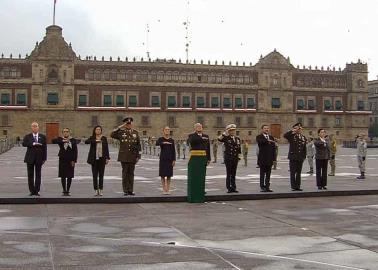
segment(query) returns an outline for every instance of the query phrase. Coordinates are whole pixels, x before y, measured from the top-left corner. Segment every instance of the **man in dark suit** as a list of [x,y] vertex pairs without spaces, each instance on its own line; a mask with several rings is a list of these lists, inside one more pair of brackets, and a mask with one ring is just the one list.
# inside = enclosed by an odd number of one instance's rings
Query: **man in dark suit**
[[209,164],[211,160],[210,149],[210,143],[209,136],[205,134],[203,134],[203,127],[201,123],[197,123],[194,125],[195,131],[195,132],[188,135],[187,144],[190,148],[190,150],[204,150],[206,151],[207,161],[207,165]]
[[[39,194],[41,182],[41,169],[47,158],[47,151],[46,136],[39,133],[39,126],[37,122],[33,122],[31,125],[32,132],[28,134],[24,137],[22,145],[28,148],[25,155],[24,162],[27,163],[28,181],[30,196],[40,196]],[[34,170],[35,172],[35,180],[34,177]]]
[[130,195],[136,195],[133,191],[134,181],[134,174],[135,166],[141,157],[141,147],[140,138],[138,133],[139,132],[132,128],[133,117],[127,117],[123,119],[124,124],[120,125],[118,128],[114,129],[110,136],[114,139],[119,140],[120,144],[119,148],[118,161],[120,161],[122,166],[122,179],[123,191],[125,196]]
[[302,133],[302,127],[301,123],[297,123],[293,125],[292,129],[284,134],[284,138],[288,139],[289,145],[289,151],[288,155],[290,171],[290,178],[292,191],[302,191],[301,187],[301,175],[303,162],[306,157],[306,147],[307,141],[306,137]]
[[276,159],[276,144],[273,136],[269,135],[269,125],[262,125],[261,129],[261,133],[256,137],[256,141],[258,145],[259,149],[258,159],[258,163],[260,170],[260,184],[261,192],[273,192],[270,188],[270,180],[271,170],[273,163]]

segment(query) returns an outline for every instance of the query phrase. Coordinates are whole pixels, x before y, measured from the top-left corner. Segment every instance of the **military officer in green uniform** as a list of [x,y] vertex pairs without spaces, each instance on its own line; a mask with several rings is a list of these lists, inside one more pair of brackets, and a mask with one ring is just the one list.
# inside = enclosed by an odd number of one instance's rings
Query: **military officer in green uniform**
[[133,117],[127,117],[122,120],[125,123],[114,129],[110,136],[114,139],[119,140],[120,144],[119,149],[118,161],[120,161],[122,166],[122,179],[123,191],[125,196],[130,195],[136,195],[133,191],[134,179],[134,175],[135,165],[141,157],[141,147],[140,138],[138,132],[132,128]]

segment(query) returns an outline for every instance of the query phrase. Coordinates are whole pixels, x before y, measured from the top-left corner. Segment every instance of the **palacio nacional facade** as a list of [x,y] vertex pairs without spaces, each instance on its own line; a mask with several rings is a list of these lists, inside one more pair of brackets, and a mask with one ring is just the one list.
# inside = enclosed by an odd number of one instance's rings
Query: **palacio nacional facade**
[[254,141],[262,124],[270,124],[272,135],[278,138],[296,122],[301,122],[304,127],[304,135],[316,136],[317,129],[321,127],[336,135],[339,140],[349,140],[362,131],[367,133],[369,118],[367,78],[368,72],[367,65],[359,60],[355,63],[349,63],[342,69],[293,66],[289,57],[285,57],[276,50],[261,58],[254,64],[249,63],[211,62],[198,60],[187,63],[180,60],[121,58],[109,59],[77,56],[71,45],[64,40],[61,27],[53,25],[46,28],[46,35],[26,57],[16,56],[0,56],[0,137],[21,137],[29,131],[31,121],[40,122],[41,132],[46,133],[49,140],[59,134],[64,127],[69,127],[75,137],[87,137],[91,134],[93,126],[99,124],[103,126],[105,135],[109,135],[112,129],[121,123],[124,116],[133,116],[135,127],[142,136],[160,136],[163,126],[170,126],[175,139],[184,139],[193,129],[193,123],[202,122],[206,132],[212,139],[224,130],[225,124],[236,123],[240,138]]

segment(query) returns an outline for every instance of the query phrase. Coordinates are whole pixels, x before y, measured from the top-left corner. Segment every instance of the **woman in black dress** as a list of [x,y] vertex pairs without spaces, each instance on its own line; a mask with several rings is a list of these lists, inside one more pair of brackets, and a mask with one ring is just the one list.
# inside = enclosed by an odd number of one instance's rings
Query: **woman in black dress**
[[90,147],[88,155],[87,163],[91,164],[92,169],[93,181],[93,185],[95,192],[95,196],[103,196],[103,182],[104,176],[105,166],[110,160],[108,144],[106,137],[102,135],[102,127],[98,125],[93,128],[92,136],[88,138],[85,142],[85,144],[90,144]]
[[176,158],[175,144],[174,140],[170,136],[170,128],[166,126],[163,130],[163,137],[160,137],[156,142],[156,146],[160,146],[161,152],[160,150],[159,171],[159,175],[161,178],[163,190],[163,194],[166,195],[170,194],[170,181],[173,174],[173,168],[175,164]]
[[76,139],[71,137],[69,128],[64,128],[62,132],[63,136],[52,140],[52,144],[58,144],[60,149],[58,154],[59,158],[59,172],[58,177],[62,178],[61,179],[61,183],[63,188],[63,196],[70,196],[70,188],[74,174],[75,163],[77,162],[78,151],[77,148],[77,143]]

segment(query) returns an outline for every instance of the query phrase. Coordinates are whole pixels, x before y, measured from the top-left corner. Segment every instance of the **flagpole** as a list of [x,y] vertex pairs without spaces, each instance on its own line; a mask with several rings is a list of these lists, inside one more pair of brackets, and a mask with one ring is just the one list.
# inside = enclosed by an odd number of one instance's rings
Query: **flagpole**
[[55,25],[55,12],[56,0],[54,0],[54,4],[53,15],[53,25]]

